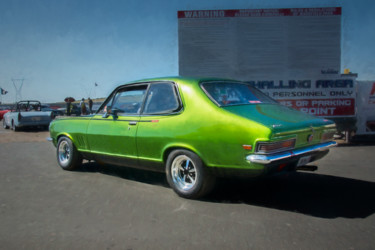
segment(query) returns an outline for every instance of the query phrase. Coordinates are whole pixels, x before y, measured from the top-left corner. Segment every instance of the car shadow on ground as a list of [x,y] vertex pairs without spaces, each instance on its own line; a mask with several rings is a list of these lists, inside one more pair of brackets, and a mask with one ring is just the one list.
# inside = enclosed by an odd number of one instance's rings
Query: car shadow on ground
[[356,136],[352,138],[349,142],[347,142],[344,140],[336,140],[336,143],[337,141],[339,147],[349,147],[368,146],[375,146],[375,135],[368,135],[364,136]]
[[23,127],[17,128],[17,131],[12,131],[10,128],[9,130],[16,133],[18,132],[35,133],[40,132],[44,132],[49,131],[49,127],[47,126],[40,126],[38,127]]
[[[325,218],[335,218],[339,217],[348,218],[365,218],[375,213],[375,183],[366,181],[334,176],[303,172],[298,172],[284,175],[255,180],[235,179],[218,179],[217,184],[213,192],[202,200],[204,202],[223,203],[230,204],[245,204],[305,214],[316,217]],[[78,171],[83,172],[95,172],[154,185],[169,187],[164,174],[148,171],[108,165],[102,166],[94,162],[88,162],[83,164]]]
[[112,176],[118,177],[129,180],[132,180],[153,185],[157,185],[165,187],[169,187],[164,173],[160,173],[156,172],[137,169],[125,167],[116,166],[112,165],[102,165],[92,161],[88,162],[84,162],[80,168],[75,171],[80,172],[88,172],[99,173]]
[[375,146],[375,142],[373,141],[359,141],[361,142],[357,142],[343,143],[338,145],[338,147],[358,147],[371,146]]
[[371,182],[341,177],[318,174],[314,173],[296,172],[288,175],[278,176],[255,181],[237,180],[221,180],[212,194],[206,200],[212,202],[241,203],[300,213],[322,218],[335,218],[339,217],[350,218],[365,218],[375,213],[375,183]]

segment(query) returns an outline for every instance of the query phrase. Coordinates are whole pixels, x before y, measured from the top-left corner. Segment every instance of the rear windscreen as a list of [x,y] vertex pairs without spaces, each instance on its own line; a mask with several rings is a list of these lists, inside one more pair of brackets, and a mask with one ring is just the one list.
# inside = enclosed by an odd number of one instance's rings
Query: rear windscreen
[[248,104],[252,104],[269,103],[276,104],[277,102],[260,91],[246,83],[238,82],[216,81],[210,82],[205,82],[201,84],[203,89],[210,99],[220,106],[243,105]]

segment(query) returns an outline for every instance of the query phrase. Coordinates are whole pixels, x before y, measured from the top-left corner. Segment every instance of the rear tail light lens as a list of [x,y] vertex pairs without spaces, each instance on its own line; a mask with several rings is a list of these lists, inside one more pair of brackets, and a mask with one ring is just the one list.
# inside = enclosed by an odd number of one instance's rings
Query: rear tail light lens
[[20,112],[18,115],[18,120],[20,121],[22,118],[22,116]]
[[290,149],[293,149],[295,145],[295,139],[289,139],[291,140],[287,140],[276,142],[259,142],[257,145],[257,153],[261,153],[266,154],[278,152]]

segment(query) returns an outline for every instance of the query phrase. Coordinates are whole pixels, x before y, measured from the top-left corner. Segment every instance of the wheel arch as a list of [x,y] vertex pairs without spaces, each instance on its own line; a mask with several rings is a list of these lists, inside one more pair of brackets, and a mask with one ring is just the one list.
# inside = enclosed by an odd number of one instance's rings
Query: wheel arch
[[205,166],[206,166],[204,158],[203,158],[201,153],[195,148],[190,145],[186,144],[174,144],[172,145],[168,145],[163,151],[163,157],[162,159],[164,164],[166,164],[168,157],[172,151],[177,150],[186,150],[191,152],[197,155],[202,161],[204,165]]
[[73,138],[70,134],[66,133],[61,133],[57,135],[56,138],[56,145],[61,137],[65,137],[69,138],[72,142],[74,145],[75,143],[75,142]]

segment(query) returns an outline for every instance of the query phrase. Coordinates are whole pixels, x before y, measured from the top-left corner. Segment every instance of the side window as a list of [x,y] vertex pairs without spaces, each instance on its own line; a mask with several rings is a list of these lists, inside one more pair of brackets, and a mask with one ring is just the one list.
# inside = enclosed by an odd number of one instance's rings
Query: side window
[[178,110],[180,106],[179,103],[178,98],[175,87],[172,83],[155,83],[150,86],[147,96],[146,100],[143,114],[164,114],[173,112]]
[[107,112],[110,108],[112,111],[116,111],[118,115],[131,115],[140,114],[140,112],[144,98],[147,88],[147,84],[142,86],[128,87],[120,90],[111,98],[108,101],[98,113],[103,114]]

